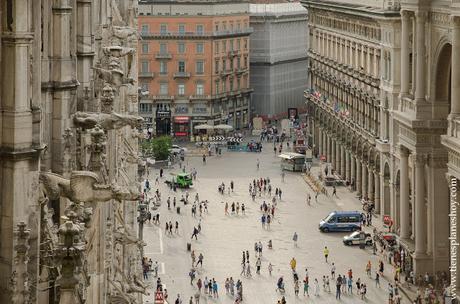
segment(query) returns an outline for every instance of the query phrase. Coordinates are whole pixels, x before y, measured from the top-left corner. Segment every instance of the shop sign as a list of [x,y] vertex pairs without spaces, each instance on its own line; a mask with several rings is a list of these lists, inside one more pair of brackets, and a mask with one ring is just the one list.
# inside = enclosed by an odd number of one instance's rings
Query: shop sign
[[174,122],[179,123],[188,123],[190,121],[190,117],[186,116],[178,116],[174,117]]
[[174,132],[175,136],[186,136],[189,134],[186,132],[175,132],[175,134]]
[[169,111],[157,111],[156,114],[157,117],[167,117],[171,116],[171,112]]

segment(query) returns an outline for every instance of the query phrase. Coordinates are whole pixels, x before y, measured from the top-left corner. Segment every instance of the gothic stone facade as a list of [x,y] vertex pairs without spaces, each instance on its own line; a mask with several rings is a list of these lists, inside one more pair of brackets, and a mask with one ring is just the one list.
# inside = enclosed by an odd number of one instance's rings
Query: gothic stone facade
[[305,93],[311,121],[315,152],[326,159],[344,179],[353,184],[353,190],[361,197],[374,202],[378,216],[389,215],[393,221],[393,230],[398,234],[408,254],[405,262],[409,269],[413,268],[417,276],[426,272],[433,275],[439,271],[448,271],[450,254],[449,243],[450,182],[460,177],[460,144],[458,130],[458,116],[460,111],[460,36],[459,7],[454,5],[447,9],[436,1],[424,1],[424,6],[416,1],[376,1],[375,7],[367,7],[367,2],[355,0],[329,2],[325,1],[306,0],[302,2],[309,11],[310,41],[309,57],[311,61],[310,74],[312,88]]
[[137,115],[137,0],[4,0],[0,8],[1,24],[0,64],[2,68],[0,89],[0,303],[106,303],[124,300],[130,303],[139,303],[145,288],[137,279],[140,272],[140,259],[139,248],[143,243],[136,238],[136,208],[132,201],[137,197],[136,181],[137,175],[137,127],[141,121]]

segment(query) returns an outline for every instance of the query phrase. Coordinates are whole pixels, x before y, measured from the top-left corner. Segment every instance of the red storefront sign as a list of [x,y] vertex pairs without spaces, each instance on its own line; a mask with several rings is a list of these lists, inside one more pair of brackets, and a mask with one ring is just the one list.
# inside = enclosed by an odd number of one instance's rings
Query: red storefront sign
[[190,117],[184,116],[178,116],[174,117],[174,122],[177,123],[181,124],[182,122],[182,124],[187,123],[189,123],[190,119]]
[[186,132],[175,132],[175,134],[174,132],[175,136],[186,136],[189,134]]

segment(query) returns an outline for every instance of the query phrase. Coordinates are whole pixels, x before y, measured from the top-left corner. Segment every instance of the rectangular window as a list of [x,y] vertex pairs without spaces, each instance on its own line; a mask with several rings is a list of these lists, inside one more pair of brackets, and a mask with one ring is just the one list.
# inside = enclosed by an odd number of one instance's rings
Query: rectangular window
[[185,24],[179,24],[178,27],[178,31],[180,35],[186,34],[185,33]]
[[224,72],[227,68],[227,64],[226,59],[223,59],[222,70],[224,70]]
[[165,43],[160,43],[160,53],[162,54],[166,54],[167,52],[167,44]]
[[160,34],[167,34],[167,24],[161,24],[160,27]]
[[240,30],[241,28],[241,24],[239,21],[237,24],[237,30]]
[[220,53],[219,52],[219,44],[220,46],[219,41],[217,41],[214,43],[215,53],[216,54]]
[[184,54],[185,52],[185,43],[181,42],[179,42],[178,45],[178,53],[180,54]]
[[203,35],[204,33],[204,26],[200,24],[196,25],[196,33],[199,35]]
[[241,87],[241,79],[239,78],[237,78],[237,89],[238,91]]
[[149,62],[147,61],[142,61],[141,64],[141,72],[145,73],[149,72]]
[[196,74],[200,75],[204,74],[204,61],[200,60],[196,62]]
[[230,79],[229,84],[229,90],[232,91],[233,91],[234,87],[234,83],[233,79]]
[[141,33],[149,33],[149,25],[147,24],[143,24],[141,27]]
[[185,72],[185,61],[184,61],[180,60],[182,61],[178,61],[178,72]]
[[149,44],[147,43],[142,43],[142,53],[143,53],[145,54],[149,52]]
[[178,95],[180,96],[184,96],[185,94],[185,84],[178,84]]
[[241,46],[241,40],[239,39],[237,39],[237,50],[240,50]]
[[244,59],[244,67],[247,68],[248,67],[247,63],[248,65],[247,60],[247,56],[245,56]]
[[229,43],[230,52],[231,51],[235,50],[234,49],[234,41],[232,38]]
[[168,95],[168,83],[160,83],[160,95]]
[[227,29],[227,25],[225,21],[224,21],[222,25],[223,30],[225,31]]
[[232,60],[231,58],[229,62],[230,66],[230,67],[231,72],[234,68],[234,62],[233,57]]
[[218,31],[219,29],[219,23],[216,23],[215,26],[215,31]]
[[201,83],[197,83],[196,86],[196,95],[199,96],[203,96],[204,94],[204,85]]
[[167,74],[168,72],[167,65],[167,61],[160,61],[160,74]]
[[241,67],[241,60],[239,56],[237,59],[237,69],[240,69]]
[[226,80],[222,81],[222,91],[224,94],[227,90],[226,89],[226,81],[224,81]]
[[248,49],[248,39],[244,39],[244,49]]
[[215,93],[216,95],[219,94],[220,83],[221,82],[217,81],[215,83]]
[[227,51],[227,47],[226,40],[223,40],[222,43],[222,52],[226,53],[225,52]]
[[196,46],[196,53],[199,54],[203,54],[204,52],[204,44],[202,43],[197,43]]
[[217,74],[219,71],[219,59],[216,59],[215,62],[215,73]]

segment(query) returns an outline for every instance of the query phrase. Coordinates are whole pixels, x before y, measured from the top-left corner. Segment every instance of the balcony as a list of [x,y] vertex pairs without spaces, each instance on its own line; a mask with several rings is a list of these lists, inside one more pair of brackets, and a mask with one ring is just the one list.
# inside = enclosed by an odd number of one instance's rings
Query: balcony
[[161,39],[184,38],[218,38],[244,36],[251,34],[254,31],[252,27],[248,27],[243,29],[238,29],[218,31],[208,32],[174,32],[170,31],[162,32],[140,32],[141,38],[148,39]]
[[174,78],[190,78],[191,76],[190,72],[175,72],[173,75]]
[[166,95],[155,95],[157,96],[152,96],[153,101],[172,101],[174,100],[174,96]]
[[248,72],[248,68],[243,67],[241,68],[236,69],[236,71],[237,75],[241,75]]
[[141,72],[143,71],[139,72],[138,77],[141,78],[154,78],[155,74],[154,72]]
[[190,95],[189,97],[190,101],[201,100],[205,100],[207,101],[211,99],[211,95]]
[[233,70],[227,69],[220,71],[220,73],[221,77],[225,77],[233,73]]
[[170,53],[164,52],[162,53],[161,51],[159,54],[158,52],[155,56],[156,59],[172,59],[172,54]]

